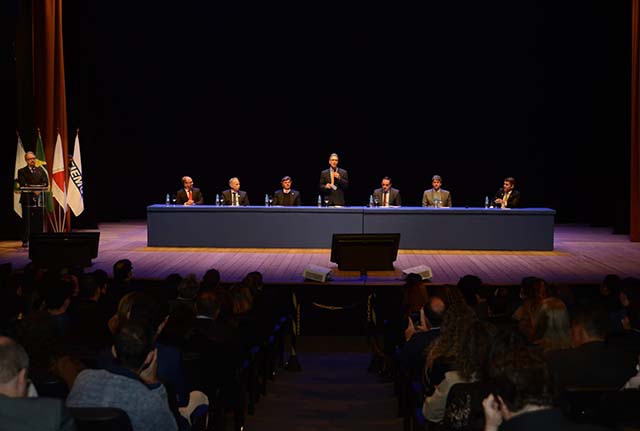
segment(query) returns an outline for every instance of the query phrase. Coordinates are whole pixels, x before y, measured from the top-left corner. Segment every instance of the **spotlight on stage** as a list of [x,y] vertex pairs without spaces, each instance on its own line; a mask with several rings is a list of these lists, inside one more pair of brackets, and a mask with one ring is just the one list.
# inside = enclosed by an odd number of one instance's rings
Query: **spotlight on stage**
[[402,271],[403,276],[406,278],[407,275],[412,274],[417,274],[421,276],[422,280],[424,280],[431,279],[433,275],[432,273],[432,269],[429,267],[425,265],[420,265],[410,268],[406,269]]
[[330,277],[331,269],[311,264],[309,264],[304,270],[302,274],[304,278],[309,280],[321,282],[326,282]]

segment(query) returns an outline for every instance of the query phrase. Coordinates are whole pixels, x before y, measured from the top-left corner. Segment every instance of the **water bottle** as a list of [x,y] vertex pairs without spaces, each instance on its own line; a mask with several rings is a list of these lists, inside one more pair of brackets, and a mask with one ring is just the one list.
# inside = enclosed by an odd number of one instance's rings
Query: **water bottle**
[[374,207],[374,202],[373,195],[370,195],[369,202],[369,207]]
[[268,207],[269,205],[269,198],[268,194],[265,194],[264,203],[265,207]]
[[321,195],[318,195],[317,202],[317,206],[320,207],[322,206],[322,199]]
[[167,192],[165,202],[166,206],[169,206],[171,202],[170,198],[170,194],[168,193]]
[[221,202],[220,203],[220,198],[219,194],[216,194],[215,199],[215,204],[216,206],[220,206]]
[[485,208],[488,208],[489,206],[489,200],[488,196],[485,196],[484,205]]
[[434,207],[437,208],[441,205],[438,204],[440,203],[438,198],[435,198],[434,201]]

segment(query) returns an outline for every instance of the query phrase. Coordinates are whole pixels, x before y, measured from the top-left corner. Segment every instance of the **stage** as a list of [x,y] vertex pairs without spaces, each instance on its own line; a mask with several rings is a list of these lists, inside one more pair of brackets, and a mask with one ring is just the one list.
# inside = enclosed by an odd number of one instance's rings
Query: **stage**
[[[132,261],[136,278],[161,279],[174,272],[184,276],[193,272],[199,279],[207,269],[216,268],[221,272],[222,282],[238,282],[250,271],[261,271],[267,284],[305,284],[302,275],[304,268],[310,264],[332,269],[331,285],[347,284],[352,285],[396,285],[402,283],[402,270],[420,265],[428,265],[433,271],[432,283],[454,283],[465,274],[477,274],[486,284],[518,284],[524,276],[537,276],[554,283],[579,284],[597,284],[606,274],[613,273],[625,277],[640,277],[640,243],[630,242],[627,235],[613,235],[610,228],[596,228],[584,226],[555,224],[554,251],[467,251],[445,250],[400,250],[393,271],[372,271],[363,276],[358,272],[338,271],[336,263],[330,263],[330,249],[185,248],[147,247],[147,222],[142,220],[116,223],[104,223],[99,226],[100,243],[98,256],[87,270],[104,269],[111,276],[113,262],[126,257]],[[28,249],[21,247],[20,241],[1,241],[0,246],[0,263],[11,262],[14,269],[22,268],[29,262]]]

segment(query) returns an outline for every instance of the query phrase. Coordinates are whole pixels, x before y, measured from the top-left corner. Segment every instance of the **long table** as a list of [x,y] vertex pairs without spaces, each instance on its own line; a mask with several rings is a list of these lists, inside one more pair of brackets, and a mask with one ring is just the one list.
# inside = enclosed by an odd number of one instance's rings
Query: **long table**
[[512,209],[399,207],[395,208],[341,207],[273,207],[251,206],[245,207],[152,205],[147,207],[148,246],[155,247],[293,248],[330,248],[333,233],[401,233],[400,249],[487,250],[553,250],[554,210],[545,208]]

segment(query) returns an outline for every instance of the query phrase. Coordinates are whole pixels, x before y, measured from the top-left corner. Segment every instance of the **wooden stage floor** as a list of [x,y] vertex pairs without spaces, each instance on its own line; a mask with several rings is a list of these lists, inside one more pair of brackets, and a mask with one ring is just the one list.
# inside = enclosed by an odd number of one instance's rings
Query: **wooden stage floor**
[[[132,221],[99,225],[101,236],[98,256],[87,270],[104,269],[111,275],[113,262],[126,257],[132,261],[136,278],[161,279],[174,272],[184,276],[193,272],[199,279],[207,269],[216,268],[221,272],[222,282],[238,282],[250,271],[262,271],[266,283],[283,284],[299,284],[304,282],[302,272],[307,265],[313,264],[332,269],[332,284],[401,284],[402,270],[420,265],[430,266],[433,273],[432,283],[454,283],[465,274],[475,274],[488,284],[518,284],[524,276],[537,276],[554,283],[577,284],[598,284],[606,274],[613,273],[625,277],[640,277],[640,243],[630,243],[628,235],[613,235],[610,228],[597,228],[573,225],[556,225],[555,231],[554,252],[525,252],[410,250],[400,250],[394,271],[370,271],[365,277],[356,272],[338,271],[336,264],[330,262],[330,249],[252,249],[192,248],[147,248],[147,230],[145,221]],[[27,249],[20,248],[20,241],[0,241],[0,263],[11,262],[14,269],[22,268],[29,262]]]

